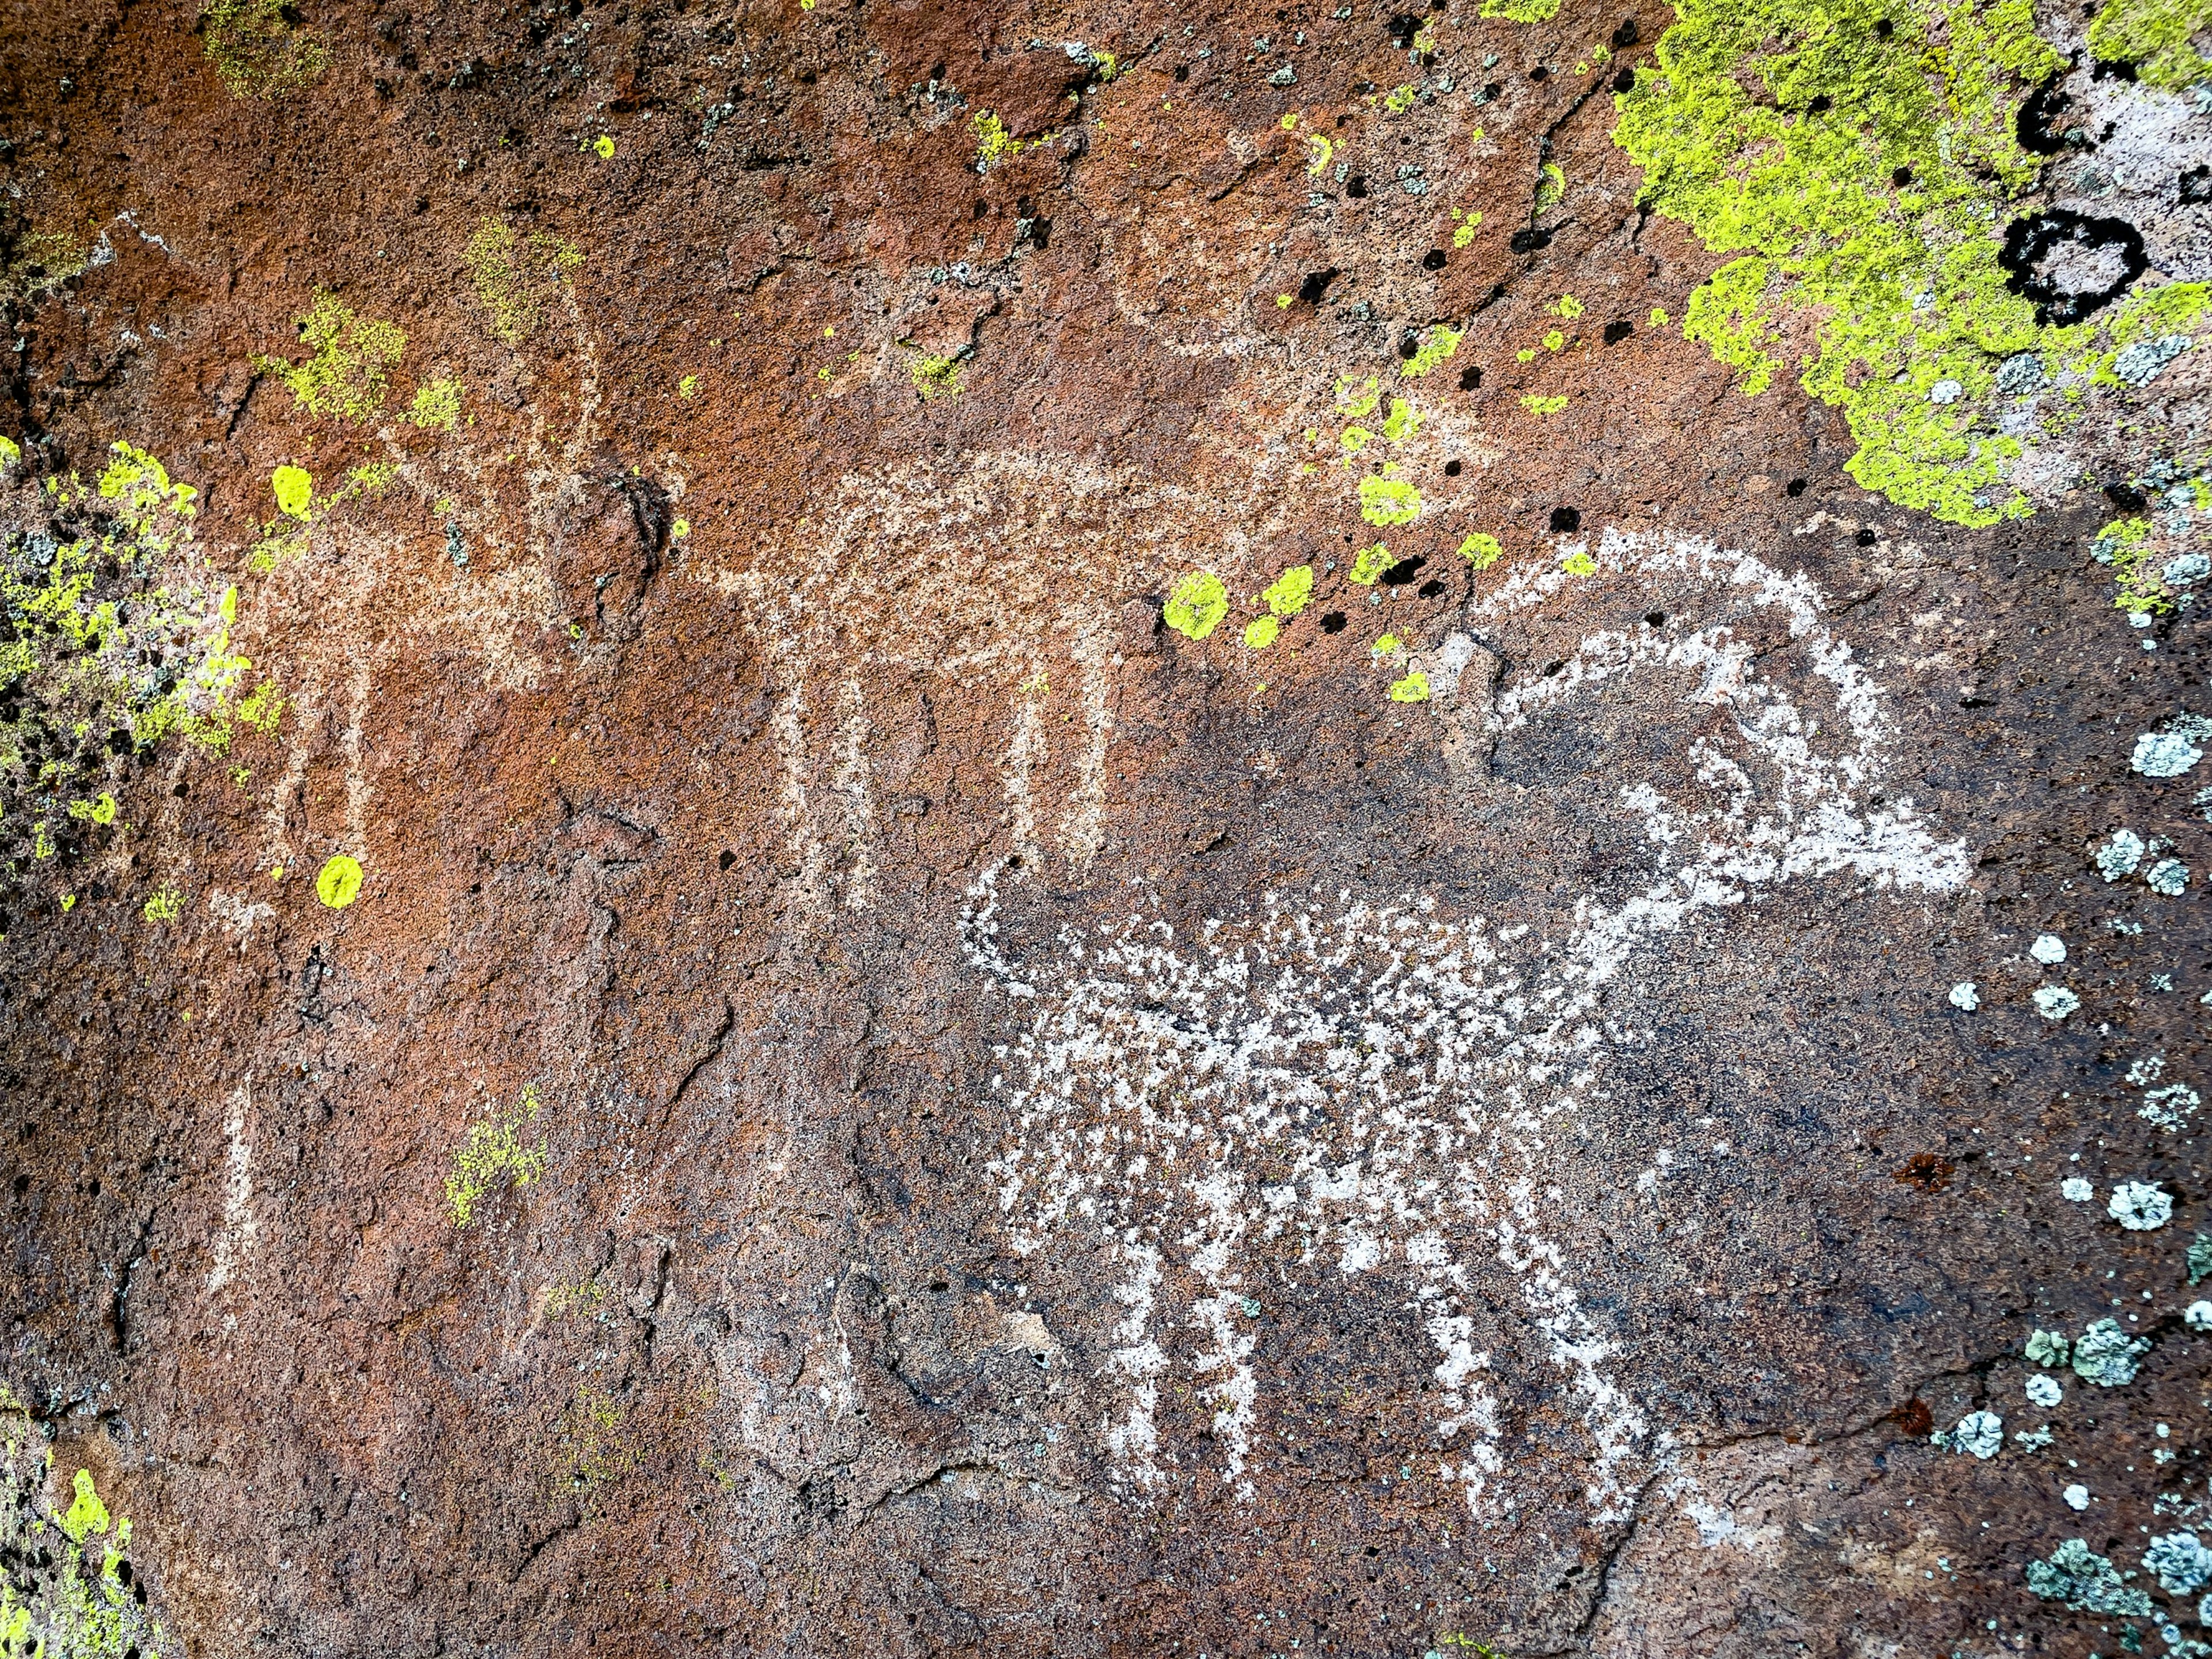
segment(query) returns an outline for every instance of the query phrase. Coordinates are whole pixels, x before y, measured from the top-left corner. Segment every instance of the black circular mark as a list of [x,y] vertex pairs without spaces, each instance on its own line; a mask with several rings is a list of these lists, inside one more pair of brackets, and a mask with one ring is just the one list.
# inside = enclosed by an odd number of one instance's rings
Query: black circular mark
[[[2148,266],[2142,238],[2135,225],[2119,218],[2085,215],[2069,209],[2049,209],[2013,222],[2008,228],[1999,262],[2008,273],[2008,286],[2035,304],[2039,323],[2069,324],[2081,320],[2118,298]],[[2058,253],[2071,247],[2086,255],[2109,249],[2118,254],[2121,274],[2103,286],[2093,289],[2063,288],[2057,274],[2044,269]]]
[[2032,154],[2047,155],[2058,154],[2068,146],[2069,125],[2063,120],[2063,113],[2071,102],[2069,96],[2055,82],[2035,92],[2022,102],[2015,118],[2015,136],[2021,148]]
[[1173,79],[1177,82],[1187,82],[1189,73],[1188,65],[1178,65],[1174,71]]
[[1547,67],[1540,65],[1530,71],[1529,78],[1532,82],[1540,83],[1548,78],[1549,71]]
[[1343,632],[1347,624],[1345,612],[1333,611],[1323,615],[1321,624],[1323,633],[1333,635]]
[[1893,26],[1889,19],[1883,18],[1877,21],[1874,31],[1877,38],[1886,40],[1892,37],[1893,31]]
[[1420,586],[1417,590],[1419,596],[1432,599],[1441,596],[1445,591],[1445,585],[1442,580],[1433,578]]
[[1553,232],[1547,228],[1530,228],[1515,233],[1510,240],[1509,246],[1515,253],[1523,253],[1539,251],[1548,246],[1553,240]]
[[1803,477],[1797,477],[1790,480],[1786,486],[1785,493],[1789,497],[1795,498],[1803,495],[1808,486],[1808,480]]
[[720,870],[726,872],[732,868],[737,860],[737,856],[732,850],[725,849],[719,855],[718,863]]
[[1623,21],[1611,36],[1611,46],[1617,50],[1635,46],[1640,40],[1640,31],[1637,21],[1632,17]]
[[1647,625],[1656,629],[1664,626],[1667,620],[1666,612],[1656,610],[1646,614],[1644,620]]
[[1439,270],[1444,268],[1447,262],[1447,256],[1442,249],[1431,249],[1423,258],[1421,263],[1424,270],[1431,271]]
[[1856,544],[1863,547],[1875,545],[1878,538],[1875,532],[1870,528],[1863,528],[1857,532],[1854,538]]
[[1572,507],[1562,506],[1552,509],[1549,517],[1549,530],[1554,533],[1571,533],[1580,529],[1581,517],[1579,510]]
[[1380,580],[1383,586],[1395,587],[1409,586],[1426,562],[1425,556],[1416,556],[1392,565],[1382,574]]
[[1831,97],[1824,94],[1814,97],[1808,107],[1808,114],[1812,115],[1824,114],[1832,108],[1832,100]]
[[1462,463],[1455,458],[1446,463],[1443,471],[1447,477],[1458,477],[1462,471]]
[[1417,337],[1409,333],[1401,339],[1399,349],[1399,354],[1401,359],[1410,360],[1417,356],[1419,349]]
[[1482,371],[1480,367],[1469,366],[1462,371],[1459,382],[1460,390],[1471,391],[1477,389],[1480,385]]
[[1625,66],[1618,72],[1612,83],[1614,93],[1625,94],[1632,91],[1635,84],[1636,76],[1633,66]]
[[1900,190],[1911,185],[1913,175],[1910,167],[1900,166],[1893,170],[1893,185]]
[[2178,183],[2179,200],[2185,204],[2199,204],[2212,201],[2212,167],[2199,166],[2180,175]]
[[1309,273],[1303,281],[1297,293],[1297,298],[1306,303],[1318,305],[1323,298],[1329,285],[1340,274],[1335,267]]
[[1364,174],[1352,174],[1346,182],[1346,196],[1354,198],[1364,198],[1367,194],[1367,181]]
[[1608,345],[1619,343],[1631,337],[1633,331],[1632,324],[1624,319],[1617,319],[1607,325],[1602,332],[1603,342]]

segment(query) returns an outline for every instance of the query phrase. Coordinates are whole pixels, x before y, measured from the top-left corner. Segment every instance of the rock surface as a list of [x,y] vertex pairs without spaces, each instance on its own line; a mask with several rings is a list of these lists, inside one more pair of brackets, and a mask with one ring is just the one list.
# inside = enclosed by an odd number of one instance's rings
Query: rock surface
[[2201,592],[2212,120],[2190,7],[1684,7],[987,8],[903,0],[8,5],[0,14],[0,1654],[877,1653],[1750,1656],[2212,1651],[2197,1619],[2207,1388],[2203,1115],[2206,702]]

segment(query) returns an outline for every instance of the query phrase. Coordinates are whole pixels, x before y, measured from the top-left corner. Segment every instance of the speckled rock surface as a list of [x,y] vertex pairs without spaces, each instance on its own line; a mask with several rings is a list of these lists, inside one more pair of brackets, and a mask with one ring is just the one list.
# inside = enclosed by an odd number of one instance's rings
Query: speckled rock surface
[[0,1654],[1895,1655],[2212,1653],[2204,1444],[2212,1224],[2201,1146],[2212,704],[2202,683],[2212,104],[2202,8],[1837,5],[1029,8],[848,0],[143,5],[0,4]]

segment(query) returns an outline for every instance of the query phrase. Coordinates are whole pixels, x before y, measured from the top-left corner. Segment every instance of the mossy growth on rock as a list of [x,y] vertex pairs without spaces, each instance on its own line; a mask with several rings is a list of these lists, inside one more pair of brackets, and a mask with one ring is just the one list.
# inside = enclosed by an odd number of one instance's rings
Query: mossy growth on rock
[[16,486],[0,544],[0,849],[15,859],[67,860],[86,840],[118,830],[112,793],[126,782],[134,760],[173,735],[219,752],[229,748],[235,723],[273,724],[282,706],[273,690],[250,686],[252,664],[230,648],[239,592],[210,575],[192,539],[197,492],[172,480],[159,459],[124,442],[95,486],[72,477]]
[[275,100],[297,91],[320,77],[330,64],[329,50],[322,39],[295,23],[296,13],[286,0],[213,0],[199,15],[204,52],[234,98]]
[[299,337],[312,355],[296,364],[283,357],[259,356],[252,360],[256,372],[275,375],[291,391],[300,407],[312,416],[335,415],[358,424],[373,419],[384,406],[390,371],[404,352],[407,335],[393,323],[360,316],[330,291],[318,289],[307,313],[297,319]]
[[2212,78],[2212,61],[2198,51],[2194,41],[2212,33],[2212,0],[2109,0],[2092,22],[2087,37],[2091,53],[2101,64],[2129,64],[2142,83],[2177,91]]
[[2106,348],[2139,332],[2146,307],[2195,316],[2203,301],[2197,284],[2078,296],[2044,294],[2033,260],[2060,242],[2094,241],[2097,227],[2015,206],[2037,182],[2040,163],[2017,136],[2021,102],[2065,70],[2063,60],[2035,31],[2028,0],[1684,0],[1651,70],[1617,98],[1616,141],[1645,169],[1644,203],[1688,224],[1711,250],[1735,256],[1692,295],[1683,331],[1742,374],[1741,391],[1756,395],[1783,368],[1790,340],[1810,338],[1798,364],[1806,390],[1844,411],[1857,447],[1848,469],[1859,482],[1898,502],[1967,526],[2027,515],[2031,505],[2008,476],[2024,446],[1995,419],[2006,362],[2027,352],[2073,356],[2075,373],[2095,379]]

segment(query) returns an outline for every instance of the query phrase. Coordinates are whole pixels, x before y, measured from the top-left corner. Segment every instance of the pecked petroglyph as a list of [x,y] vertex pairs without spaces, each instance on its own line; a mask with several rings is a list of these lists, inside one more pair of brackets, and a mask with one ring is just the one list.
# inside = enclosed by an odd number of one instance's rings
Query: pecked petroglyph
[[[1589,589],[1566,597],[1587,613],[1589,591],[1664,592],[1689,615],[1587,631],[1557,672],[1507,686],[1481,716],[1489,740],[1581,728],[1637,691],[1671,692],[1673,754],[1661,764],[1610,750],[1587,762],[1640,835],[1646,866],[1613,890],[1540,900],[1536,922],[1451,914],[1431,894],[1372,901],[1344,891],[1268,892],[1254,912],[1177,932],[1140,893],[1115,921],[1064,927],[1031,948],[1008,944],[1001,925],[1027,872],[997,865],[975,886],[963,924],[969,961],[1005,988],[1018,1024],[994,1082],[1008,1129],[991,1165],[1012,1249],[1022,1255],[1103,1249],[1118,1264],[1120,1316],[1095,1338],[1108,1352],[1100,1440],[1125,1491],[1167,1480],[1155,1418],[1163,1386],[1181,1381],[1211,1401],[1221,1476],[1247,1498],[1268,1376],[1244,1255],[1250,1244],[1294,1239],[1315,1269],[1413,1285],[1406,1331],[1434,1349],[1434,1456],[1480,1519],[1514,1512],[1511,1357],[1476,1344],[1477,1316],[1511,1308],[1578,1401],[1589,1515],[1598,1524],[1622,1521],[1660,1435],[1625,1378],[1634,1367],[1586,1312],[1557,1230],[1547,1166],[1569,1153],[1577,1118],[1606,1095],[1608,1049],[1635,1034],[1601,1004],[1607,987],[1702,913],[1759,902],[1793,884],[1852,879],[1874,904],[1957,888],[1969,867],[1966,849],[1916,808],[1900,775],[1883,692],[1824,621],[1823,597],[1809,579],[1706,544],[1607,535]],[[1465,613],[1469,629],[1488,632],[1532,614],[1577,579],[1554,571],[1513,577]],[[1475,649],[1464,633],[1432,654],[1446,712]],[[1184,1306],[1170,1305],[1167,1269],[1200,1288]]]

